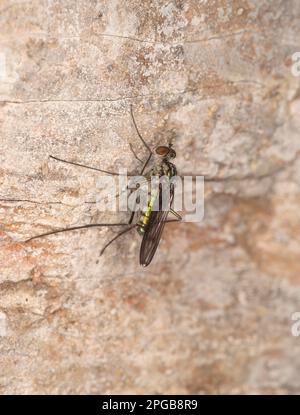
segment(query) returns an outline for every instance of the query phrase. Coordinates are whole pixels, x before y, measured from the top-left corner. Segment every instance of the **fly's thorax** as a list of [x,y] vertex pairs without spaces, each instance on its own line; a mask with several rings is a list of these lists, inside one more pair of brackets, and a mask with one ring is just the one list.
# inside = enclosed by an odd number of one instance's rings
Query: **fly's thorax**
[[155,176],[159,177],[166,176],[170,178],[176,176],[177,174],[177,170],[174,164],[168,161],[168,160],[164,160],[157,164],[146,174],[147,179],[151,179],[151,177]]
[[159,191],[160,184],[167,187],[171,183],[173,178],[177,176],[177,171],[175,165],[168,161],[168,160],[163,159],[159,165],[156,165],[147,173],[148,187],[147,205],[145,207],[144,212],[145,214],[149,207],[152,207]]
[[162,167],[163,171],[163,175],[169,177],[167,178],[171,178],[177,175],[177,170],[174,164],[170,162],[165,160],[164,162],[163,160]]

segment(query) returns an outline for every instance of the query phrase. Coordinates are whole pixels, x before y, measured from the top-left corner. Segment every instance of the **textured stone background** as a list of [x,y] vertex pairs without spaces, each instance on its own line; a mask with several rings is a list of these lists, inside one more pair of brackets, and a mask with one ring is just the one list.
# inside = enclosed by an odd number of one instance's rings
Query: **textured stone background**
[[[5,393],[300,393],[300,339],[291,335],[291,314],[300,310],[300,193],[300,116],[300,79],[291,74],[292,54],[300,50],[300,4],[298,0],[87,0],[0,0],[0,56],[2,64],[0,83],[0,242],[0,392]],[[98,173],[48,160],[48,154],[112,170],[124,165],[133,172],[139,165],[128,148],[131,142],[143,158],[146,154],[134,131],[129,114],[130,103],[134,105],[138,125],[151,146],[173,140],[178,154],[177,165],[181,173],[202,173],[227,180],[206,184],[205,220],[199,224],[170,224],[166,230],[159,251],[150,267],[142,270],[138,264],[139,237],[133,233],[121,239],[99,259],[100,248],[117,230],[97,229],[59,235],[23,244],[25,238],[52,228],[101,221],[114,221],[125,216],[98,212],[94,205],[84,202],[95,200]]]

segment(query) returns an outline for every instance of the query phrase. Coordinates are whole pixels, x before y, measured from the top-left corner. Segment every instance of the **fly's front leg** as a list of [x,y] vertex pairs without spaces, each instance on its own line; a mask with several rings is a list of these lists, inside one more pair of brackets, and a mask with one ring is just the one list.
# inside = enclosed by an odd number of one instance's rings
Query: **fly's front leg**
[[131,104],[130,106],[130,111],[133,123],[138,136],[145,147],[147,149],[149,154],[147,160],[146,160],[140,173],[142,176],[147,166],[148,165],[153,154],[153,153],[150,147],[146,142],[142,136],[137,126],[133,112],[133,109]]
[[[123,176],[126,174],[122,174],[90,166],[80,163],[62,159],[58,157],[50,155],[49,158],[50,158],[57,161],[76,166],[84,168],[91,170],[98,171],[107,174],[115,176]],[[147,159],[143,166],[142,171],[141,169],[140,175],[144,175],[143,174],[153,154],[152,150],[151,149],[142,136],[138,128],[133,114],[132,106],[131,104],[130,109],[131,115],[135,129],[141,141],[148,151],[149,154]],[[131,144],[130,143],[130,148],[134,155],[137,160],[141,163],[143,163],[141,159],[137,156]],[[131,177],[136,175],[131,174],[127,174],[127,176]]]
[[131,151],[136,159],[137,160],[142,164],[143,164],[143,162],[137,155],[131,143],[129,145]]
[[135,176],[132,174],[122,174],[101,169],[94,167],[89,166],[79,163],[66,160],[50,155],[49,158],[54,159],[54,160],[68,164],[77,166],[92,170],[101,172],[107,174],[115,176],[124,176],[126,175],[130,177],[131,176]]

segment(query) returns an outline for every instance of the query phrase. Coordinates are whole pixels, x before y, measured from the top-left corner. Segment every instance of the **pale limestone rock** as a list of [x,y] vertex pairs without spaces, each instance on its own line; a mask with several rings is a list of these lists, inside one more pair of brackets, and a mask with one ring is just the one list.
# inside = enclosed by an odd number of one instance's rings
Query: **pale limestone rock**
[[[292,337],[292,314],[300,310],[300,219],[299,215],[300,155],[300,78],[292,75],[293,54],[300,51],[300,3],[296,0],[167,1],[113,0],[34,0],[27,2],[2,0],[0,8],[0,194],[1,198],[21,201],[0,201],[0,393],[300,393],[300,337]],[[146,156],[132,125],[129,109],[132,103],[139,128],[151,146],[172,140],[177,151],[177,165],[181,173],[197,173],[228,180],[206,183],[205,220],[199,224],[173,224],[167,227],[157,255],[149,268],[143,269],[138,265],[139,237],[133,233],[122,238],[99,259],[100,248],[116,231],[98,229],[58,235],[24,244],[25,238],[52,228],[88,223],[124,219],[127,215],[100,213],[92,203],[100,192],[98,173],[49,160],[48,154],[110,170],[125,166],[132,172],[139,166],[128,147],[131,142],[142,158]]]

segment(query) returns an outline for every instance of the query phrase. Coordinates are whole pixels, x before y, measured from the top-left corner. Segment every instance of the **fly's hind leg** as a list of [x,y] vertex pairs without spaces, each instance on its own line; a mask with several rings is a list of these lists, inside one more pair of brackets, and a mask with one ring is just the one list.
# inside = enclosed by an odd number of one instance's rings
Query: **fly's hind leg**
[[73,226],[73,227],[59,229],[43,233],[29,238],[24,241],[24,243],[27,243],[33,240],[52,235],[60,233],[68,232],[78,230],[91,228],[98,227],[106,227],[125,226],[129,224],[125,223],[117,223],[109,224],[105,223],[101,224],[97,223],[98,224],[89,224],[77,226]]
[[181,222],[183,218],[182,217],[182,216],[175,211],[171,208],[170,207],[169,213],[171,213],[177,218],[175,219],[168,219],[164,222],[166,223],[179,222]]
[[178,221],[182,221],[182,216],[175,211],[171,208],[170,209],[170,213],[171,213],[176,217]]
[[105,245],[102,249],[100,253],[100,256],[102,256],[102,255],[108,246],[109,246],[116,240],[121,236],[136,227],[136,224],[132,225],[128,228],[120,232],[113,238],[107,243]]

